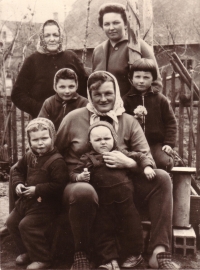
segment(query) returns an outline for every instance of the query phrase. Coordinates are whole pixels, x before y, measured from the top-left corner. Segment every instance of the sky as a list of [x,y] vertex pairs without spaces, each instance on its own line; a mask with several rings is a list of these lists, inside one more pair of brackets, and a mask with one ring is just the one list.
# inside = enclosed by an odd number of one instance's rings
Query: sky
[[69,12],[71,8],[71,5],[77,0],[0,0],[0,19],[3,20],[17,21],[21,21],[24,16],[27,15],[25,20],[29,20],[32,16],[33,11],[35,10],[33,18],[34,22],[44,22],[45,20],[53,18],[53,12],[58,12],[58,18],[60,22],[64,21],[65,14]]

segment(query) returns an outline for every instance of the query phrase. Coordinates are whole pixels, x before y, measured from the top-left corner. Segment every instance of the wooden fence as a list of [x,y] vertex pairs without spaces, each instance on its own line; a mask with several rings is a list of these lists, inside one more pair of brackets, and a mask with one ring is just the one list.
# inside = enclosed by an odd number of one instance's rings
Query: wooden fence
[[[180,156],[184,161],[186,165],[191,167],[196,167],[197,171],[197,176],[200,177],[200,101],[193,100],[193,82],[189,94],[191,91],[192,95],[185,95],[186,87],[182,81],[181,86],[178,92],[175,88],[175,80],[179,79],[177,74],[173,73],[172,75],[167,77],[165,72],[163,74],[163,94],[168,97],[171,102],[171,104],[176,116],[178,125],[178,132],[176,149]],[[6,147],[8,154],[7,160],[11,163],[9,164],[13,164],[25,153],[26,147],[25,128],[29,120],[29,118],[27,114],[18,110],[8,99],[7,104],[7,112],[8,124],[5,138],[3,143],[1,137],[1,160],[6,158],[3,154]],[[189,100],[188,96],[191,98]]]

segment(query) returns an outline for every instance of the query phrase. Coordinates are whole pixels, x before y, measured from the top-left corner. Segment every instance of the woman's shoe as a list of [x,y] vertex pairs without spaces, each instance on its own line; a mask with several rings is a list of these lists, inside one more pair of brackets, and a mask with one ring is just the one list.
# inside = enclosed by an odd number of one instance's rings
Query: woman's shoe
[[113,270],[120,270],[118,263],[116,260],[112,260],[112,261],[106,264],[102,265],[99,266],[98,269],[102,269]]
[[20,254],[16,259],[16,264],[18,265],[22,265],[30,263],[30,259],[28,253],[22,253],[24,254]]
[[33,262],[29,265],[28,265],[26,269],[46,269],[50,267],[51,263],[49,262]]
[[136,266],[142,262],[143,260],[142,256],[140,255],[138,256],[131,256],[126,259],[121,266],[123,268],[132,268]]

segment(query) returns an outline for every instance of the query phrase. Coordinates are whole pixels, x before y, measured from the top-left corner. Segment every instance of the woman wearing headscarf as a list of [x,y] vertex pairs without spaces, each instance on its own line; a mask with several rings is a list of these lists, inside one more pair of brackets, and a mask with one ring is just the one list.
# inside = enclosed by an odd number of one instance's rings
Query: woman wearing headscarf
[[[115,76],[117,80],[119,85],[120,91],[122,97],[130,90],[131,84],[128,77],[129,69],[128,43],[128,39],[126,35],[127,24],[127,20],[126,9],[124,5],[117,3],[107,3],[109,4],[104,4],[100,7],[98,21],[100,26],[108,38],[108,39],[97,46],[94,50],[92,60],[92,67],[93,71],[100,70],[104,70],[109,72]],[[155,80],[152,86],[160,91],[162,89],[162,85],[161,78],[156,60],[153,52],[151,48],[144,40],[140,39],[139,42],[141,53],[141,58],[153,59],[156,65],[157,71],[157,80]]]
[[[102,71],[96,71],[89,76],[88,83],[88,98],[89,102],[85,108],[78,109],[69,113],[63,120],[58,131],[56,143],[58,149],[64,157],[68,167],[69,171],[73,170],[79,162],[80,157],[91,149],[88,143],[88,129],[94,123],[100,121],[106,121],[111,123],[118,137],[118,147],[131,153],[131,151],[141,152],[151,158],[150,150],[143,132],[137,120],[124,112],[123,102],[120,96],[119,86],[115,77],[108,72]],[[135,160],[116,150],[115,151],[104,153],[103,158],[106,164],[110,168],[126,168],[130,170],[135,190],[134,196],[136,200],[141,206],[148,204],[151,221],[151,233],[150,246],[151,256],[148,264],[153,268],[177,269],[171,259],[170,249],[172,226],[172,190],[170,177],[166,172],[160,169],[155,169],[156,175],[152,181],[148,181],[142,173],[138,170],[138,166]],[[84,182],[76,182],[67,185],[64,192],[64,203],[70,223],[74,238],[75,250],[73,269],[89,269],[89,256],[91,232],[97,214],[98,204],[98,196],[91,184]],[[119,269],[112,265],[112,260],[117,258],[109,257],[104,269]],[[137,264],[138,256],[132,256],[131,260],[126,258],[129,263],[129,267],[132,268]],[[139,244],[135,241],[136,248]],[[125,246],[123,251],[125,253]]]
[[53,87],[54,74],[62,68],[69,68],[75,71],[79,79],[78,86],[79,84],[78,93],[86,97],[87,77],[82,64],[75,53],[70,50],[63,50],[61,29],[56,21],[52,20],[48,20],[43,25],[40,34],[40,42],[38,45],[37,51],[28,57],[25,61],[18,75],[16,82],[15,82],[11,96],[13,103],[20,109],[30,114],[33,118],[37,117],[40,110],[45,99],[55,94]]

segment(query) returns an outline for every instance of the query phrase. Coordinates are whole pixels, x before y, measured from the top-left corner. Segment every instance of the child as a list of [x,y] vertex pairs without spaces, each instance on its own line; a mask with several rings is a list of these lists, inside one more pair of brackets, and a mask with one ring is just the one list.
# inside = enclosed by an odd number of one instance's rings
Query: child
[[52,96],[45,100],[38,117],[42,117],[50,119],[54,124],[55,126],[56,131],[57,131],[61,122],[65,115],[67,115],[69,112],[78,108],[85,107],[88,102],[88,100],[77,93],[78,85],[78,78],[75,72],[72,70],[68,68],[63,68],[58,71],[55,75],[54,80],[54,89],[57,93],[53,96]]
[[[121,239],[121,245],[126,246],[128,253],[123,261],[122,267],[134,267],[142,261],[141,252],[142,252],[143,244],[140,218],[133,202],[132,191],[133,193],[132,183],[128,176],[129,171],[125,169],[109,168],[104,161],[103,154],[106,152],[117,150],[117,136],[111,124],[104,121],[99,121],[90,126],[89,131],[89,140],[92,150],[86,154],[82,155],[80,164],[70,173],[70,177],[73,182],[85,181],[91,183],[97,192],[99,199],[99,208],[95,224],[95,245],[97,254],[101,265],[100,268],[112,267],[113,263],[116,267],[119,263],[115,260],[118,259],[117,245],[115,242],[115,236],[116,224],[121,226],[123,233],[123,239]],[[148,180],[153,180],[155,173],[151,167],[153,166],[152,162],[146,155],[139,152],[132,152],[128,155],[139,162],[139,166],[143,168]],[[137,240],[138,245],[134,245]],[[137,250],[133,249],[137,246]]]
[[143,129],[151,150],[152,155],[158,168],[170,171],[173,166],[173,158],[169,155],[172,153],[172,149],[175,145],[176,141],[177,128],[175,116],[173,111],[166,97],[151,87],[153,81],[157,80],[157,72],[156,67],[153,61],[149,59],[141,58],[133,63],[130,70],[130,80],[132,83],[132,87],[130,91],[123,97],[124,105],[126,113],[133,115],[138,119]]
[[54,219],[61,205],[62,192],[66,184],[67,176],[67,171],[66,164],[62,157],[54,147],[54,143],[56,135],[55,129],[53,124],[50,120],[43,118],[36,118],[29,123],[26,129],[28,141],[30,149],[21,160],[20,159],[13,172],[13,189],[19,197],[16,203],[16,206],[7,219],[7,227],[21,253],[16,260],[17,265],[27,264],[32,261],[31,265],[28,265],[27,269],[43,269],[48,268],[51,264],[50,249],[45,234],[50,224]]

